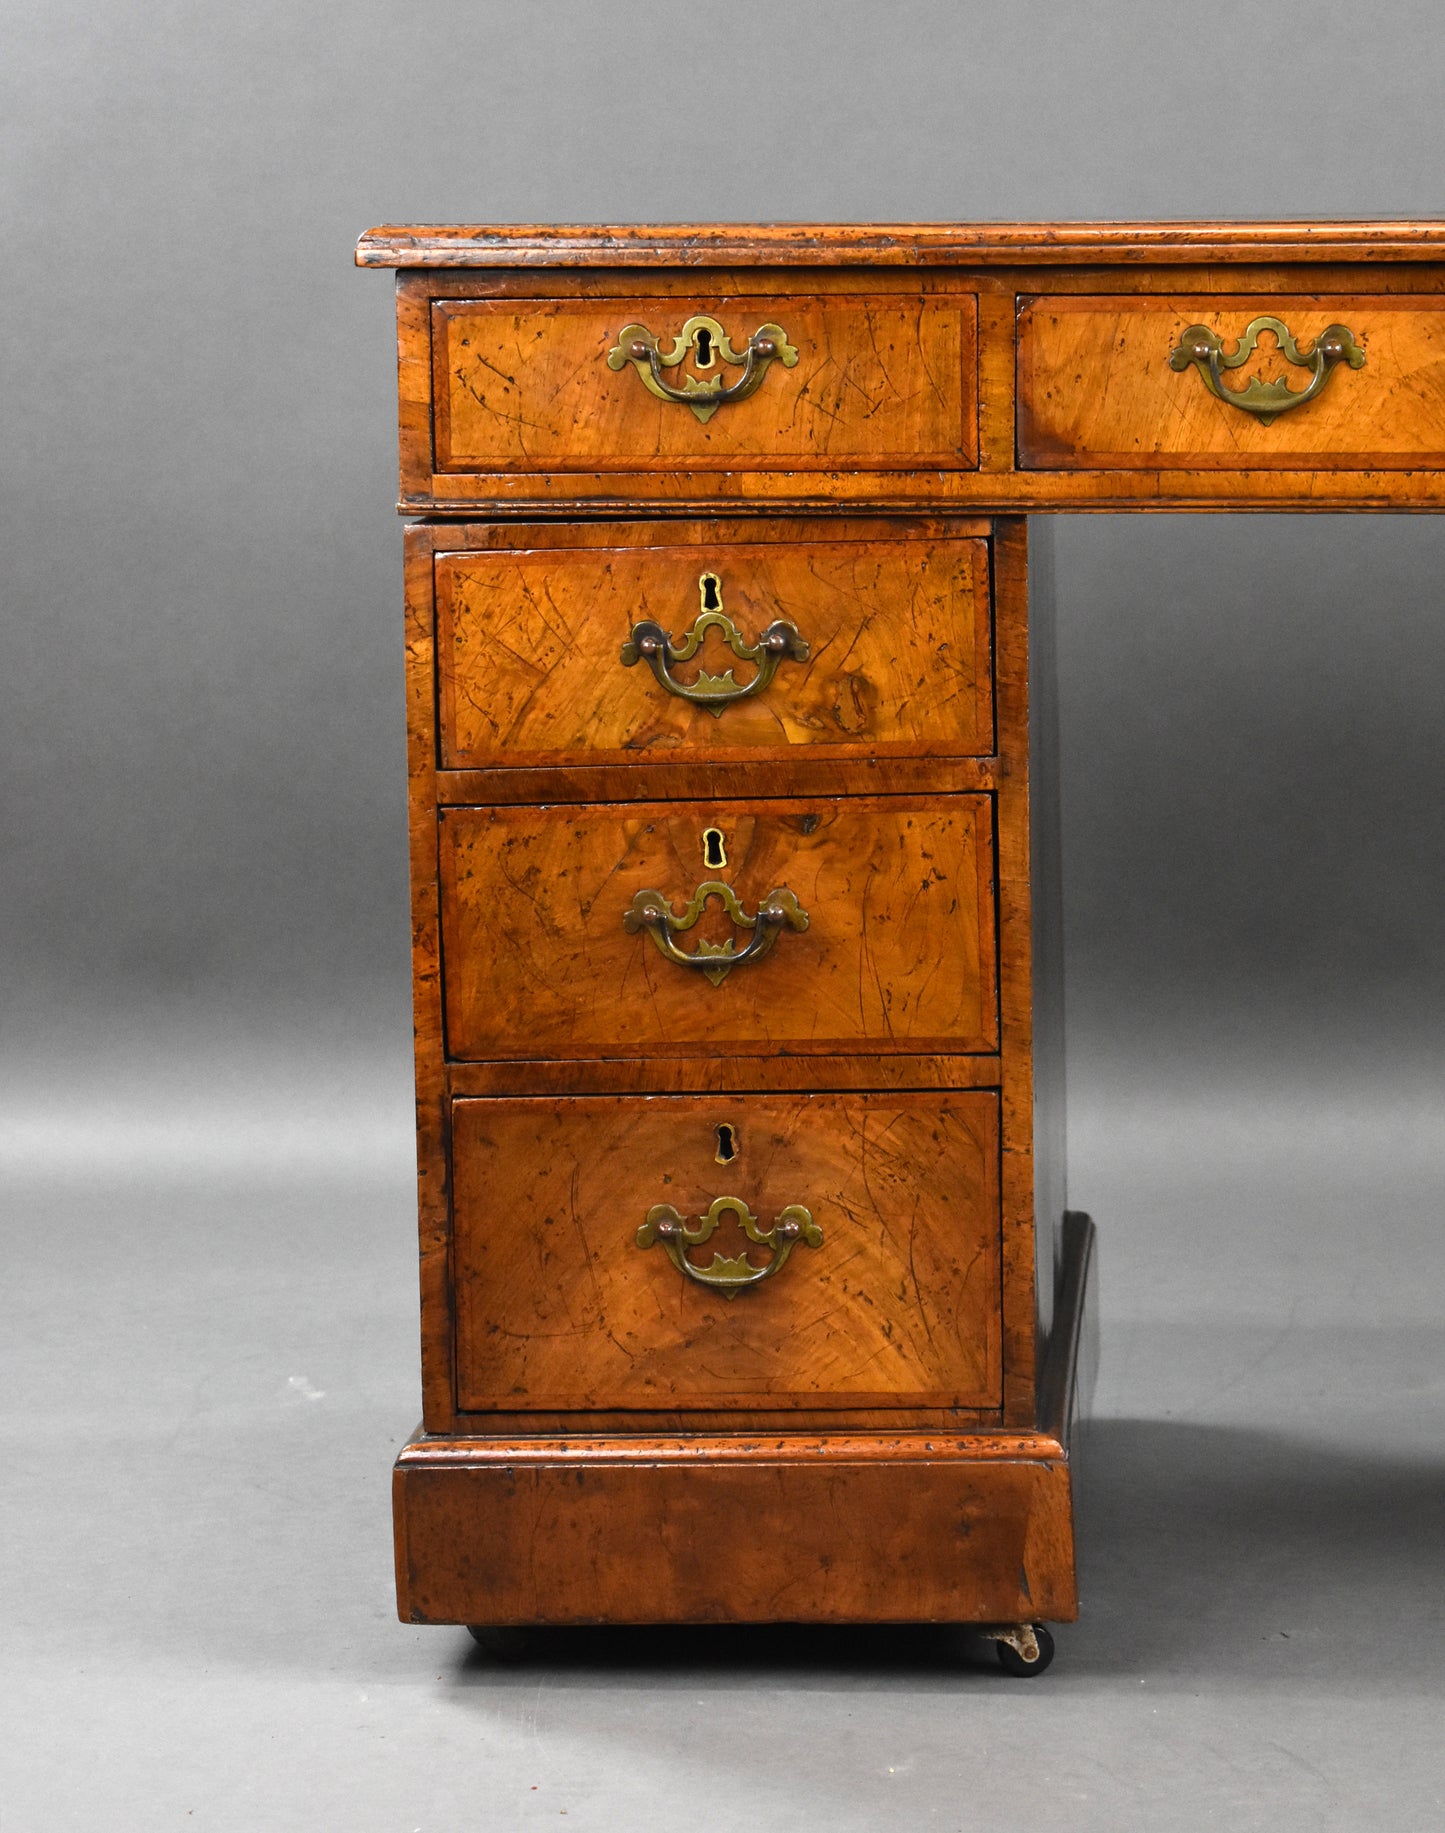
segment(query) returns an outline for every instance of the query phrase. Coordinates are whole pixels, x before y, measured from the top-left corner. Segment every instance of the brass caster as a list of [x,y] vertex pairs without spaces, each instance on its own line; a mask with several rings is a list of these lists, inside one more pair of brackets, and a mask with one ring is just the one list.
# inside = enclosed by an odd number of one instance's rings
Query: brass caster
[[1005,1673],[1015,1677],[1032,1677],[1043,1673],[1051,1664],[1056,1650],[1052,1635],[1043,1624],[1024,1624],[979,1625],[976,1634],[994,1643],[999,1662]]

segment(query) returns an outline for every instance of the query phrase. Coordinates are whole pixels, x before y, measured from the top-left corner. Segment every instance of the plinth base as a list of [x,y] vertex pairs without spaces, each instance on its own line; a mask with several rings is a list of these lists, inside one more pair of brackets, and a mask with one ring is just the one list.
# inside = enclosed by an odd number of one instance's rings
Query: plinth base
[[882,1622],[1019,1623],[1077,1617],[1070,1446],[1093,1227],[1086,1216],[1067,1217],[1053,1331],[1041,1371],[1040,1427],[1029,1432],[509,1439],[420,1436],[402,1450],[393,1473],[398,1601],[403,1621],[476,1625],[733,1622]]

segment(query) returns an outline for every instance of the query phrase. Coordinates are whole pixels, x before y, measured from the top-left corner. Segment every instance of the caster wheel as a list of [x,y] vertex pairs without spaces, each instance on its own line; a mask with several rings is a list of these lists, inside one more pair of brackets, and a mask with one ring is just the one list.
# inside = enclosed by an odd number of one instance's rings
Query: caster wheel
[[[1048,1629],[1041,1624],[1022,1626],[1018,1639],[1026,1645],[1021,1649],[1014,1641],[999,1639],[994,1642],[999,1662],[1005,1673],[1015,1677],[1032,1677],[1043,1673],[1051,1665],[1055,1651],[1054,1641]],[[1027,1644],[1031,1638],[1037,1652],[1035,1658],[1030,1659]]]
[[468,1625],[468,1632],[478,1646],[494,1660],[506,1664],[516,1664],[526,1660],[531,1644],[527,1631],[517,1626],[505,1625]]

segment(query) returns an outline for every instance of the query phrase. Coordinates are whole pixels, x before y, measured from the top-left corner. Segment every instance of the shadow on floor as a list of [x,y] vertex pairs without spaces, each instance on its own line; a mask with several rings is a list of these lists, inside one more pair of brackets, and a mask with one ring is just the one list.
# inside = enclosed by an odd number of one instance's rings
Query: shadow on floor
[[[1259,1431],[1143,1420],[1095,1421],[1080,1452],[1077,1499],[1082,1610],[1079,1624],[1057,1629],[1058,1656],[1048,1677],[1009,1684],[1041,1687],[1093,1679],[1306,1686],[1310,1690],[1445,1690],[1445,1665],[1438,1636],[1445,1529],[1445,1464],[1367,1457]],[[635,1675],[653,1682],[743,1684],[763,1675],[821,1689],[928,1679],[1003,1683],[990,1648],[954,1626],[762,1626],[561,1628],[527,1633],[520,1660],[551,1679]],[[456,1650],[456,1685],[516,1684],[517,1667],[467,1640]]]

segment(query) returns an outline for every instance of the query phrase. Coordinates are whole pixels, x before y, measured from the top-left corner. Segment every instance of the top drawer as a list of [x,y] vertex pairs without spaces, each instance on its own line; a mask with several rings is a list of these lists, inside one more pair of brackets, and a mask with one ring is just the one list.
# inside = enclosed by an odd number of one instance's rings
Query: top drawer
[[1052,296],[1023,300],[1018,319],[1018,460],[1022,469],[1404,469],[1445,464],[1445,298],[1426,295],[1254,295],[1236,296]]
[[[972,468],[977,464],[974,295],[910,293],[720,294],[707,291],[695,294],[600,297],[430,298],[432,469],[441,476],[529,474],[544,475]],[[640,493],[672,495],[668,480],[654,475]]]

